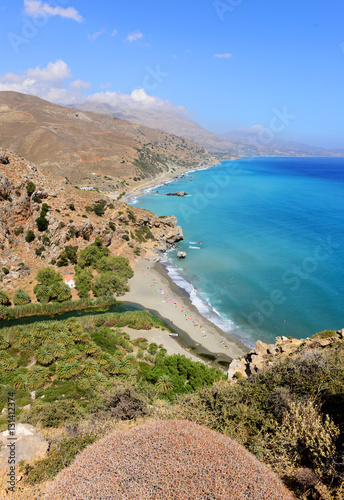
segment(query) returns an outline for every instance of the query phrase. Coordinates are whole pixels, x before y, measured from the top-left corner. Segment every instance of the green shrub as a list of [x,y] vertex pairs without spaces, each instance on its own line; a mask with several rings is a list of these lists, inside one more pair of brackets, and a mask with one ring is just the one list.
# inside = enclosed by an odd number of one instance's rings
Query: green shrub
[[24,230],[23,226],[20,226],[14,230],[14,234],[17,236],[21,235],[22,233],[23,235]]
[[8,275],[10,271],[7,267],[2,267],[2,270],[5,275]]
[[35,219],[35,220],[37,227],[40,232],[43,232],[47,230],[49,223],[47,219],[43,216],[41,216]]
[[62,275],[54,270],[53,268],[44,268],[39,270],[36,275],[36,280],[42,285],[44,285],[49,286],[59,282],[63,281]]
[[35,221],[39,231],[42,232],[46,231],[48,227],[49,223],[45,216],[47,216],[46,215],[50,208],[48,204],[47,203],[43,203],[40,215]]
[[63,401],[59,401],[52,403],[36,404],[30,408],[27,412],[23,412],[21,416],[21,421],[36,426],[39,424],[45,427],[59,427],[64,424],[82,419],[84,417],[84,413],[80,407],[74,400],[65,400]]
[[31,485],[35,485],[52,479],[63,469],[69,466],[76,456],[79,453],[86,447],[94,442],[97,438],[90,436],[86,436],[84,437],[72,437],[52,445],[48,452],[46,457],[42,460],[37,461],[32,465],[25,464],[21,470],[25,476],[25,482]]
[[93,277],[91,273],[87,270],[78,268],[75,275],[75,285],[78,292],[80,298],[89,297],[89,293],[91,289]]
[[319,332],[310,338],[315,339],[323,339],[335,336],[336,334],[336,332],[332,330],[326,330]]
[[78,260],[78,266],[82,269],[89,267],[96,267],[97,262],[100,261],[101,258],[110,254],[110,250],[102,244],[101,238],[96,238],[95,242],[80,252]]
[[104,200],[100,200],[99,202],[94,205],[93,204],[93,209],[94,213],[98,216],[100,216],[104,215],[106,208],[106,201]]
[[31,242],[35,239],[35,236],[33,231],[32,230],[28,230],[25,237],[26,242],[30,243]]
[[0,304],[0,320],[9,320],[15,317],[14,316],[14,315],[10,308],[8,308],[5,306]]
[[35,184],[31,181],[29,181],[27,185],[27,192],[29,196],[31,196],[35,190],[36,188]]
[[149,343],[148,350],[149,354],[154,355],[156,354],[158,349],[158,345],[155,343],[151,343],[150,345]]
[[35,249],[35,253],[37,256],[41,256],[44,252],[46,250],[45,246],[39,246],[41,247],[38,247]]

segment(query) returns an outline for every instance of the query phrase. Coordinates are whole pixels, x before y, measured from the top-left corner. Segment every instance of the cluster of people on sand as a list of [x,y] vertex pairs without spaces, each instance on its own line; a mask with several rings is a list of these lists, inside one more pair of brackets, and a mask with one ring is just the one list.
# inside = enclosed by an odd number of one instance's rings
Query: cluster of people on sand
[[[185,317],[185,321],[192,321],[194,327],[199,329],[202,333],[204,338],[208,338],[206,331],[201,329],[204,327],[195,322],[192,318],[186,311],[184,306],[182,305],[179,306],[178,302],[175,299],[178,297],[174,296],[172,297],[167,296],[161,301],[164,303],[168,302],[173,304],[172,305],[176,308],[180,309],[180,311]],[[154,294],[158,294],[165,295],[165,292],[163,288],[157,288],[154,292]],[[152,278],[152,282],[151,287],[155,287],[155,286],[159,285],[157,278]],[[224,341],[219,341],[223,348],[228,349],[228,347]],[[150,274],[149,272],[143,271],[141,276],[144,278]]]

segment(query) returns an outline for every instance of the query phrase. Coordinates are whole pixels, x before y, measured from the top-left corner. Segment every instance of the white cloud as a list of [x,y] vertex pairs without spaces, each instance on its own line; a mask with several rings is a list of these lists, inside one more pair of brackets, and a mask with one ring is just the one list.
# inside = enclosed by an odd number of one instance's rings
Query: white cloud
[[219,58],[223,58],[227,59],[232,57],[232,54],[230,53],[224,53],[222,54],[215,54],[214,57]]
[[139,40],[143,38],[143,33],[140,31],[138,30],[131,33],[130,32],[125,40],[131,42]]
[[91,86],[90,82],[86,82],[82,80],[74,80],[76,81],[72,81],[69,86],[71,89],[75,89],[78,90],[90,88]]
[[116,30],[115,28],[111,35],[111,37],[114,37],[118,32],[117,28]]
[[89,88],[90,84],[81,80],[76,80],[69,83],[67,81],[72,77],[71,70],[63,60],[59,60],[54,63],[50,62],[43,70],[39,65],[35,68],[29,68],[24,74],[12,73],[8,73],[0,76],[0,91],[11,90],[17,92],[34,95],[55,103],[62,104],[71,104],[80,101],[82,94],[82,90]]
[[33,69],[28,69],[26,73],[27,77],[31,78],[35,80],[42,81],[52,82],[60,80],[67,79],[71,77],[71,71],[67,64],[63,60],[59,60],[55,63],[48,63],[47,67],[42,69],[38,66]]
[[112,83],[108,82],[101,84],[99,86],[100,89],[105,89],[111,87]]
[[73,7],[64,8],[59,6],[55,7],[52,6],[39,0],[24,0],[24,5],[25,9],[24,12],[26,16],[33,17],[46,16],[50,17],[55,16],[60,16],[65,18],[72,19],[78,22],[82,22],[83,19],[79,12]]
[[104,27],[103,29],[102,29],[98,32],[96,32],[91,35],[89,33],[88,38],[91,41],[96,41],[96,39],[106,31]]
[[188,110],[183,106],[177,106],[166,100],[146,94],[145,90],[141,88],[135,90],[130,94],[109,91],[96,93],[88,96],[83,99],[83,102],[94,102],[109,105],[117,111],[115,112],[126,111],[133,109],[139,109],[147,111],[170,112],[188,114]]
[[[92,85],[89,83],[79,79],[72,80],[72,73],[66,62],[59,60],[54,63],[50,62],[46,67],[42,68],[38,66],[35,68],[30,68],[21,74],[17,73],[8,73],[0,76],[0,91],[13,91],[36,96],[57,104],[66,105],[87,102],[95,102],[109,105],[117,112],[135,110],[162,113],[167,112],[187,115],[190,112],[183,106],[176,106],[168,100],[148,95],[143,88],[134,90],[131,94],[126,94],[118,92],[106,90],[93,94],[85,95],[85,91]],[[110,83],[105,83],[99,87],[106,88],[112,85]]]

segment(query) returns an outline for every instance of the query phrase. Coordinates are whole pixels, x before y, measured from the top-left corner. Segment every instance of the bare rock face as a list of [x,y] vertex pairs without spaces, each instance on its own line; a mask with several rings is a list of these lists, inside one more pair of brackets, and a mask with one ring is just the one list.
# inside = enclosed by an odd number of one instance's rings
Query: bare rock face
[[283,356],[292,356],[296,354],[300,347],[316,347],[324,348],[344,339],[344,329],[336,332],[329,332],[327,336],[322,337],[321,333],[309,338],[303,339],[297,339],[283,336],[276,338],[275,344],[269,345],[258,340],[256,343],[255,348],[242,358],[233,360],[230,365],[227,374],[228,380],[234,381],[239,378],[246,378],[251,375],[264,370],[273,365],[277,358]]
[[172,192],[167,194],[167,196],[172,196],[183,197],[188,196],[188,193],[184,191],[179,191],[181,192],[174,192],[174,193]]
[[2,197],[2,198],[6,199],[6,196],[9,196],[10,193],[13,188],[13,184],[12,183],[4,174],[0,172],[0,193]]
[[[16,424],[15,431],[15,435],[16,439],[15,444],[15,450],[16,464],[21,460],[30,460],[33,458],[42,458],[49,448],[49,444],[37,430],[33,426],[26,424]],[[0,442],[2,445],[0,452],[0,462],[1,466],[7,465],[9,449],[7,446],[11,440],[10,438],[9,431],[5,431],[0,434]]]
[[177,255],[178,259],[185,259],[186,257],[186,252],[179,251]]

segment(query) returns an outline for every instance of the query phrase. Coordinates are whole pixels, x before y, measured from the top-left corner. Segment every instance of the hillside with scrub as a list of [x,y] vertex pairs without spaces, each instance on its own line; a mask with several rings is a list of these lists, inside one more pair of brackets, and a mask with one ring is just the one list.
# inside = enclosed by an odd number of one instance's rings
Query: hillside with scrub
[[[234,486],[244,474],[250,495],[237,498],[278,498],[278,487],[274,493],[259,496],[253,484],[261,484],[261,492],[265,492],[267,475],[257,464],[259,478],[245,473],[250,469],[253,457],[276,473],[285,485],[300,500],[341,500],[344,489],[343,445],[344,441],[343,419],[344,397],[343,341],[339,339],[323,347],[316,339],[336,338],[335,332],[328,331],[314,337],[313,342],[292,357],[280,356],[273,365],[256,374],[228,382],[223,372],[179,355],[169,356],[162,345],[149,344],[144,337],[134,340],[120,329],[126,325],[136,329],[165,328],[162,323],[144,310],[122,313],[107,313],[75,319],[37,323],[29,327],[17,326],[1,329],[1,407],[5,406],[8,391],[14,386],[17,392],[18,421],[35,425],[50,442],[50,449],[42,460],[21,464],[22,481],[18,485],[18,499],[36,498],[37,491],[45,492],[58,473],[65,470],[51,486],[58,498],[62,497],[71,476],[77,492],[84,488],[81,470],[87,475],[101,473],[102,464],[93,462],[103,444],[112,449],[133,439],[136,444],[126,462],[134,460],[131,470],[121,465],[119,469],[123,482],[116,483],[116,494],[108,498],[124,498],[131,491],[125,478],[131,477],[139,498],[183,498],[181,487],[175,497],[164,495],[178,478],[183,482],[176,464],[184,464],[191,475],[197,478],[193,499],[203,499],[201,465],[214,476],[213,480],[220,488],[228,488],[228,475],[233,468],[233,447],[242,459],[235,461],[236,473],[231,480]],[[149,452],[156,453],[155,460],[168,464],[170,475],[157,468],[154,474],[143,458]],[[223,454],[208,446],[210,436],[224,445]],[[176,439],[180,444],[180,454],[173,455],[164,450],[175,449]],[[201,427],[169,422],[174,419],[193,422]],[[190,439],[195,439],[200,445],[192,451],[187,448]],[[142,479],[138,486],[136,470],[140,470]],[[156,422],[142,427],[142,441],[139,423]],[[221,464],[221,474],[214,471],[215,464]],[[98,448],[88,447],[103,438]],[[7,422],[3,412],[2,427]],[[187,439],[184,444],[178,433]],[[96,489],[103,483],[93,483]],[[208,498],[228,498],[222,495]],[[95,495],[81,498],[100,498]],[[145,452],[146,443],[152,444]],[[148,489],[155,485],[154,493]],[[207,428],[215,432],[211,436]]]
[[[140,258],[156,258],[184,237],[175,217],[169,216],[160,218],[146,210],[130,207],[121,201],[110,200],[96,191],[81,191],[66,181],[61,182],[23,159],[5,150],[0,151],[0,243],[1,259],[0,272],[1,288],[12,298],[19,289],[29,294],[31,300],[36,300],[33,291],[35,274],[42,268],[50,266],[64,275],[69,275],[74,273],[78,253],[97,241],[107,248],[105,257],[114,256],[121,256],[128,259],[133,264]],[[86,263],[79,272],[85,277],[89,267]],[[18,305],[26,300],[18,296]]]

